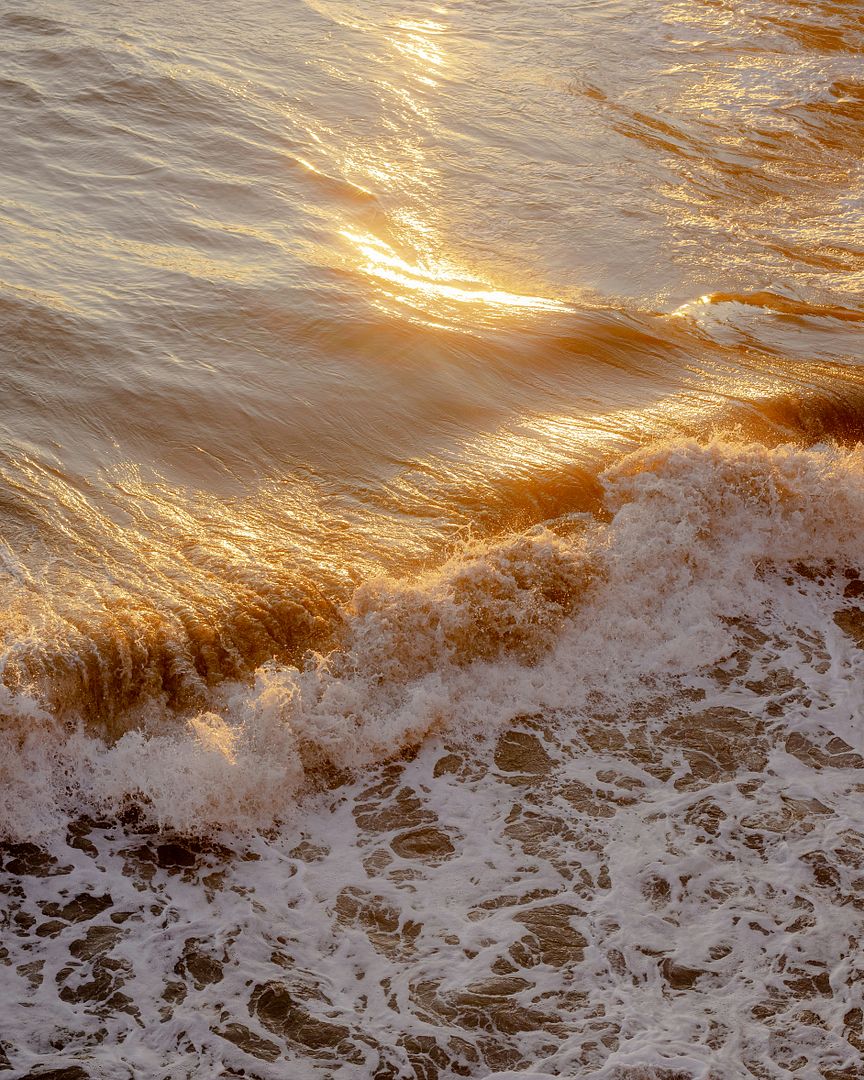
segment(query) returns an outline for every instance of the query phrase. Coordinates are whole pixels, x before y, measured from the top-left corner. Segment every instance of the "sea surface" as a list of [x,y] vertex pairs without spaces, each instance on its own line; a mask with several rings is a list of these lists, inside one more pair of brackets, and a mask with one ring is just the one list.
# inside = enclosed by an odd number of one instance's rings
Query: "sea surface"
[[0,1073],[16,1080],[429,1080],[560,1077],[617,1080],[862,1080],[864,1076],[864,160],[864,7],[853,0],[206,0],[1,0],[0,30]]

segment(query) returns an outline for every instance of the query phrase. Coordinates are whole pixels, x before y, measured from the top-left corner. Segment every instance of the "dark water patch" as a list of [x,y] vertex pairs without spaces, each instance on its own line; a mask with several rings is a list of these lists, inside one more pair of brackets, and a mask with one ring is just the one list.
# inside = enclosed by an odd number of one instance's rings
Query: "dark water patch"
[[63,875],[69,873],[71,867],[62,864],[48,851],[32,843],[22,843],[20,844],[3,844],[0,848],[0,854],[3,860],[3,869],[5,873],[20,876],[46,876]]
[[120,69],[117,59],[113,58],[108,51],[97,46],[74,40],[64,47],[33,46],[27,52],[27,64],[34,69],[40,79],[50,85],[55,84],[64,79],[65,96],[74,95],[80,85],[91,85],[95,81],[117,77]]
[[110,894],[99,896],[84,893],[80,893],[65,904],[51,903],[44,905],[42,909],[44,915],[54,919],[61,919],[67,923],[77,923],[91,920],[111,906],[113,901]]
[[[222,1028],[213,1029],[216,1035],[230,1042],[244,1052],[255,1058],[270,1062],[278,1060],[282,1053],[279,1045],[255,1033],[242,1023],[231,1023]],[[247,1075],[245,1069],[242,1074]]]
[[109,110],[116,115],[143,119],[156,130],[165,127],[172,128],[187,123],[214,125],[224,120],[224,104],[201,88],[178,78],[165,75],[136,73],[105,80],[80,91],[72,100],[77,105]]
[[[828,440],[847,446],[854,446],[864,440],[864,392],[853,384],[844,388],[808,391],[780,395],[733,406],[727,413],[726,425],[733,428],[737,422],[756,428],[755,433],[765,436],[774,428],[773,438],[786,438],[804,445],[812,445]],[[757,418],[768,422],[769,429],[760,431]]]
[[287,985],[275,982],[255,986],[250,999],[250,1011],[255,1014],[267,1030],[300,1049],[314,1053],[332,1061],[347,1062],[356,1065],[362,1064],[364,1058],[352,1044],[350,1027],[316,1017]]
[[10,351],[18,361],[35,360],[54,350],[63,350],[67,341],[73,343],[74,351],[83,354],[91,343],[100,339],[98,332],[88,336],[81,332],[86,323],[74,310],[70,310],[60,298],[9,290],[9,286],[0,297],[0,323],[4,336],[4,348]]
[[73,1065],[59,1068],[45,1068],[38,1066],[22,1076],[20,1080],[91,1080],[91,1075],[83,1067]]
[[54,36],[68,32],[68,28],[62,23],[49,17],[22,11],[9,11],[0,16],[0,24],[17,32],[29,33],[38,36]]
[[8,78],[0,78],[0,104],[6,108],[18,108],[22,106],[34,108],[44,105],[44,98],[36,89],[25,82],[6,77]]

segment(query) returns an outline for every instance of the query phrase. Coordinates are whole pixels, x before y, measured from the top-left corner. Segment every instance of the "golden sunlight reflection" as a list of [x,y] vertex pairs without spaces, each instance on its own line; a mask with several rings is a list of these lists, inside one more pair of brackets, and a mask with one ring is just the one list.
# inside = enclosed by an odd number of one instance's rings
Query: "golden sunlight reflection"
[[403,20],[396,24],[396,28],[401,31],[401,35],[392,37],[392,44],[408,58],[421,64],[440,68],[445,62],[443,51],[434,40],[434,35],[443,32],[446,28],[443,24],[428,20]]
[[359,269],[371,277],[387,284],[390,297],[434,315],[454,314],[450,304],[476,305],[490,313],[500,315],[523,309],[551,312],[570,311],[568,305],[550,298],[516,293],[494,288],[474,276],[462,273],[441,261],[428,260],[411,262],[404,258],[389,244],[372,234],[343,230],[341,235],[351,242],[360,258]]
[[[493,511],[502,491],[510,509],[543,504],[551,515],[561,512],[556,502],[569,500],[572,486],[586,480],[588,491],[597,475],[598,464],[615,460],[625,451],[653,439],[696,437],[729,430],[732,422],[737,436],[780,440],[787,436],[775,426],[770,407],[780,390],[775,370],[769,366],[766,370],[716,372],[709,388],[695,384],[668,392],[659,391],[639,406],[627,406],[596,412],[529,414],[494,431],[482,432],[461,442],[455,455],[419,460],[413,470],[406,470],[392,486],[404,506],[418,498],[434,505],[466,502],[485,513]],[[803,380],[809,368],[803,364],[798,374]],[[735,407],[741,403],[749,404],[746,413]]]
[[[332,220],[333,232],[346,245],[325,254],[363,279],[364,290],[373,306],[423,325],[469,332],[474,327],[534,313],[569,313],[573,307],[511,280],[506,269],[475,276],[454,244],[454,222],[448,218],[448,195],[436,157],[429,149],[446,135],[438,82],[459,77],[458,64],[446,51],[450,29],[445,9],[435,7],[433,18],[404,14],[378,22],[362,17],[355,28],[372,35],[383,48],[375,57],[379,66],[373,83],[385,126],[383,138],[344,138],[340,130],[320,128],[316,135],[336,167],[324,171],[316,154],[293,158],[302,168],[331,185],[339,200]],[[315,10],[326,10],[329,17],[348,17],[348,8],[338,2],[312,0]],[[375,200],[374,205],[345,201],[352,190]]]

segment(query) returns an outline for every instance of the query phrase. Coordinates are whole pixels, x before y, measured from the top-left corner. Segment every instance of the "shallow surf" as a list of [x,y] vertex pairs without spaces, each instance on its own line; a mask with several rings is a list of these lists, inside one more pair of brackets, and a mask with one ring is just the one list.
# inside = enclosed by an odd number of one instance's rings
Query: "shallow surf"
[[864,1051],[859,924],[864,895],[862,679],[864,632],[861,146],[863,23],[854,5],[767,0],[738,3],[422,5],[417,10],[316,0],[253,9],[231,0],[169,12],[159,1],[109,7],[57,1],[0,14],[0,117],[8,158],[0,186],[0,386],[0,907],[0,1068],[18,1078],[354,1077],[384,1080],[557,1076],[644,1080],[804,1077],[858,1080]]

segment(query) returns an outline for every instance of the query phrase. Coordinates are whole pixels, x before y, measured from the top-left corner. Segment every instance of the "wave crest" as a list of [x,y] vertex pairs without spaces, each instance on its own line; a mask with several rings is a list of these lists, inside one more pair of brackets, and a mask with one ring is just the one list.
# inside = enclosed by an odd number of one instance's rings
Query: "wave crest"
[[566,517],[492,545],[471,547],[438,568],[412,580],[377,578],[362,585],[342,612],[337,648],[325,654],[311,653],[302,667],[273,662],[260,666],[252,680],[226,683],[210,692],[208,706],[185,721],[156,710],[112,745],[76,726],[63,727],[34,700],[4,692],[3,816],[6,832],[18,836],[42,833],[69,812],[121,813],[132,804],[158,824],[192,832],[261,827],[286,814],[303,789],[338,781],[343,772],[405,752],[432,731],[446,728],[457,735],[490,731],[519,713],[564,711],[578,722],[580,713],[621,715],[653,693],[669,693],[685,677],[696,685],[735,652],[741,622],[780,635],[801,616],[788,599],[819,565],[822,580],[857,568],[861,561],[860,523],[864,517],[864,450],[822,445],[809,449],[686,440],[645,447],[604,472],[605,505],[597,517]]

